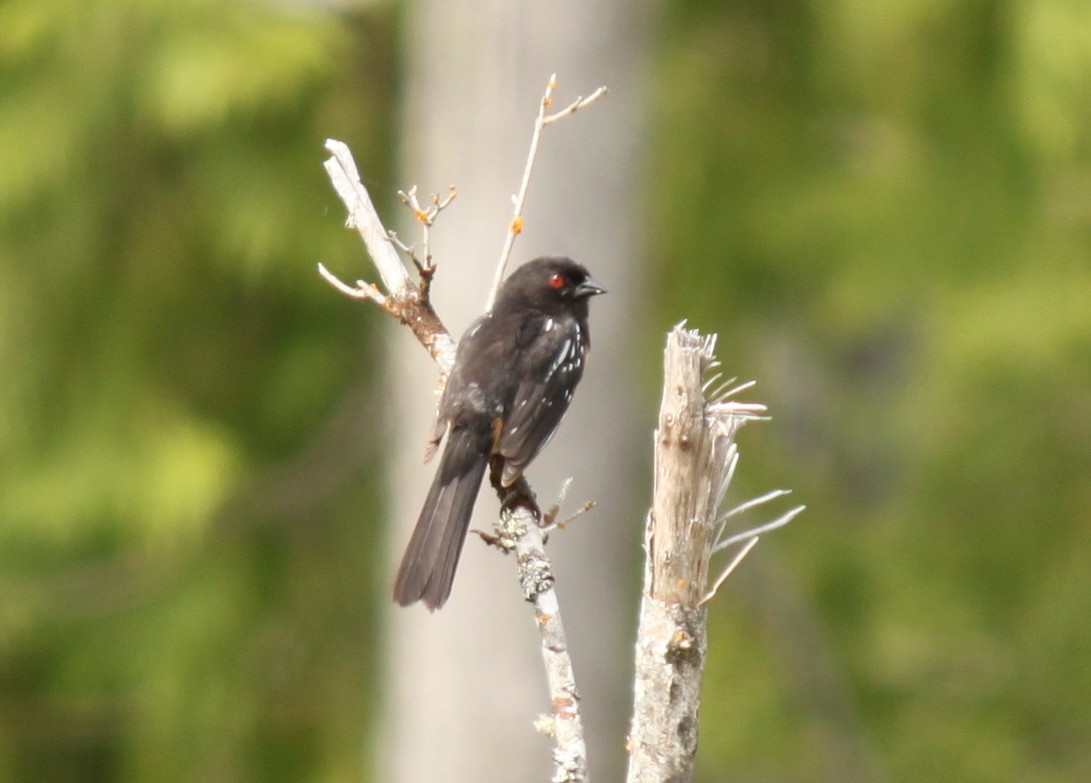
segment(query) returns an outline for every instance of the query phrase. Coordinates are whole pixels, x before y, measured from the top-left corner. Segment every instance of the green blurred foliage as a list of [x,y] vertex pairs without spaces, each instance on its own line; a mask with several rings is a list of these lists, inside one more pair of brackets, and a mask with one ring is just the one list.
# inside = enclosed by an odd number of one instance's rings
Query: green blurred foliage
[[357,780],[375,663],[370,577],[380,513],[376,472],[378,438],[365,438],[375,345],[366,308],[345,306],[315,274],[315,261],[345,269],[361,255],[321,167],[324,137],[352,142],[364,169],[388,188],[396,37],[391,8],[341,16],[294,4],[130,1],[8,0],[0,12],[0,439],[0,780]]
[[[700,759],[700,780],[1012,780],[1047,783],[1091,778],[1091,523],[1091,7],[1076,0],[680,2],[665,5],[654,47],[648,237],[656,296],[643,353],[652,369],[665,327],[680,319],[719,335],[727,372],[755,378],[775,420],[744,431],[738,494],[788,484],[810,508],[790,529],[768,538],[715,602]],[[358,780],[376,695],[375,561],[380,555],[379,429],[368,418],[376,345],[374,312],[345,304],[315,278],[313,262],[351,271],[362,254],[319,165],[325,136],[349,140],[371,187],[391,193],[399,58],[396,7],[337,14],[300,4],[10,0],[0,6],[0,745],[0,780]]]
[[[1091,6],[1074,0],[890,2],[709,3],[693,0],[669,5],[654,78],[657,121],[651,214],[656,286],[666,285],[656,329],[681,319],[721,335],[719,352],[729,372],[759,379],[756,396],[771,405],[775,420],[743,434],[742,478],[753,488],[788,484],[810,508],[791,528],[765,543],[785,562],[777,578],[797,585],[798,596],[776,598],[775,580],[742,577],[751,610],[741,614],[723,599],[715,619],[700,760],[703,780],[847,780],[1068,781],[1091,777],[1091,633],[1086,619],[1091,590],[1091,262]],[[774,617],[767,603],[807,606],[807,619]],[[865,750],[854,762],[838,760],[845,739]],[[829,656],[820,674],[806,673],[814,658]],[[841,706],[830,709],[830,682]]]

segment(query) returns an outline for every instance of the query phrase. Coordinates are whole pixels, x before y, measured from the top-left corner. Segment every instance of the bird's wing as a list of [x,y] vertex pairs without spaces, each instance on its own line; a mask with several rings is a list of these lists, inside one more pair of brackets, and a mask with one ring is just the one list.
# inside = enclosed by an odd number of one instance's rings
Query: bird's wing
[[519,374],[525,379],[517,386],[510,410],[505,419],[494,450],[506,459],[502,480],[504,485],[510,486],[553,434],[560,422],[570,403],[574,389],[582,375],[586,344],[578,324],[573,322],[568,329],[558,329],[557,339],[541,341],[525,355],[525,371]]

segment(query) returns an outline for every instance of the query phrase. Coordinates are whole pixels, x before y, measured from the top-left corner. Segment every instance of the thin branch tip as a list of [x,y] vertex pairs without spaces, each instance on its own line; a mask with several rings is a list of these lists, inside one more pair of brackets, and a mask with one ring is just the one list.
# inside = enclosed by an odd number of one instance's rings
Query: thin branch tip
[[715,543],[712,549],[712,553],[717,553],[743,541],[755,540],[761,536],[787,525],[804,511],[807,506],[801,505],[793,508],[769,522],[730,536]]
[[505,274],[516,238],[522,233],[524,225],[524,211],[529,184],[535,163],[542,132],[545,127],[552,124],[599,99],[607,91],[605,86],[601,86],[585,98],[581,97],[565,108],[551,115],[545,114],[553,101],[553,93],[557,86],[557,74],[552,73],[540,100],[522,180],[518,192],[513,198],[513,214],[508,223],[508,228],[486,305],[486,310],[490,310],[495,302],[496,296]]
[[347,284],[327,269],[320,261],[317,266],[319,274],[332,286],[343,294],[351,298],[359,300],[369,299],[385,306],[386,298],[374,285],[362,280],[357,280],[355,286]]
[[749,540],[747,544],[740,550],[732,560],[724,569],[715,581],[710,589],[698,603],[699,607],[705,605],[714,598],[718,590],[732,573],[758,543],[759,537],[755,536]]

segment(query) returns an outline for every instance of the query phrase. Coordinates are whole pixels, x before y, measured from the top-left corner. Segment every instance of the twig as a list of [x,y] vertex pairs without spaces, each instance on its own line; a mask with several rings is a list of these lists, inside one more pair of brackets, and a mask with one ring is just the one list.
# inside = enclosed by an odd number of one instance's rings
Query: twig
[[758,506],[769,502],[780,497],[790,494],[790,490],[779,489],[770,491],[759,496],[746,501],[732,508],[719,518],[716,539],[717,543],[713,551],[719,551],[731,544],[723,544],[722,539],[728,520]]
[[781,489],[776,489],[765,493],[759,496],[746,501],[731,509],[721,517],[723,521],[743,513],[759,505],[761,505],[783,496],[791,494],[791,490]]
[[563,520],[549,522],[541,528],[543,533],[547,537],[555,531],[566,529],[573,522],[577,519],[598,506],[598,502],[593,500],[586,501],[571,514]]
[[[746,542],[724,569],[709,591],[698,604],[703,606],[715,597],[719,588],[758,542],[761,536],[786,525],[805,510],[806,506],[800,505],[769,522],[718,541],[713,547],[713,553],[719,552],[737,543]],[[730,516],[746,507],[751,507],[788,492],[778,490],[744,504],[725,516]]]
[[722,551],[738,543],[759,537],[786,525],[807,508],[803,504],[793,508],[771,521],[745,531],[732,535],[725,539],[720,540],[713,546],[713,554]]
[[349,286],[334,275],[319,261],[317,267],[320,275],[339,291],[352,298],[363,300],[371,299],[385,308],[387,300],[374,284],[370,284],[362,280],[357,280],[355,286]]
[[423,258],[417,256],[414,247],[407,246],[399,240],[393,231],[388,232],[390,241],[412,261],[420,277],[422,292],[427,293],[435,267],[430,248],[430,229],[439,213],[445,209],[458,195],[457,187],[450,185],[447,197],[442,198],[437,194],[430,194],[428,207],[422,207],[417,196],[417,188],[414,184],[408,191],[399,190],[398,195],[403,204],[407,206],[421,226]]
[[748,540],[746,544],[737,552],[735,556],[724,569],[716,580],[711,588],[699,602],[697,606],[703,606],[714,598],[719,588],[742,561],[757,544],[760,539],[756,535]]
[[573,482],[573,477],[568,477],[563,481],[555,501],[543,514],[541,527],[545,528],[552,528],[556,519],[560,512],[560,508],[563,504],[567,496]]
[[551,115],[545,114],[553,101],[553,93],[557,86],[556,74],[551,74],[540,103],[522,179],[518,193],[513,198],[513,215],[509,223],[508,230],[486,304],[486,311],[491,310],[507,267],[515,240],[523,229],[523,215],[529,184],[536,158],[542,131],[545,127],[567,117],[597,100],[607,92],[607,87],[601,86],[585,98],[581,96],[565,108]]
[[555,502],[543,513],[540,526],[544,539],[548,543],[549,535],[557,530],[565,528],[576,519],[597,506],[597,501],[592,500],[586,501],[573,513],[566,518],[558,520],[561,508],[574,480],[570,477],[563,482]]

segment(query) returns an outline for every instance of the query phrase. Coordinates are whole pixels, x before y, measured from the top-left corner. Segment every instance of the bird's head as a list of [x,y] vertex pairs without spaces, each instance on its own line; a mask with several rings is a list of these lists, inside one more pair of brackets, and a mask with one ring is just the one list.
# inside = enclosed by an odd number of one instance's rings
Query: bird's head
[[558,256],[543,256],[535,259],[517,268],[504,282],[498,294],[498,302],[526,302],[543,309],[568,306],[578,302],[586,306],[586,299],[592,296],[605,293],[606,289],[592,279],[586,268],[569,258]]

